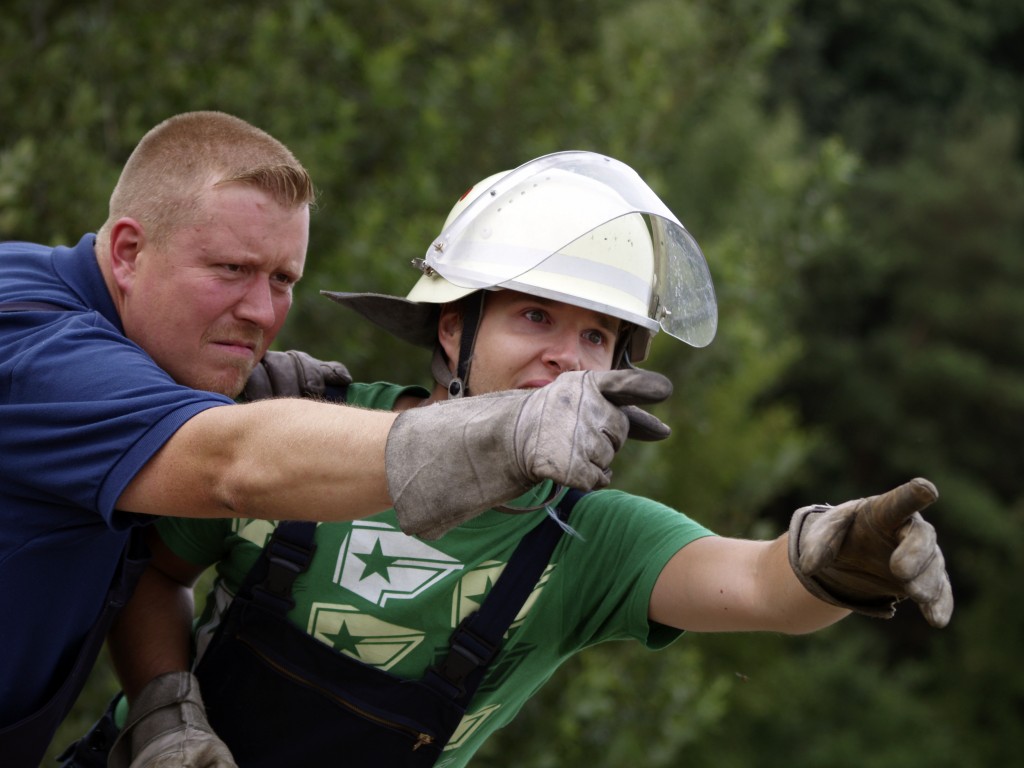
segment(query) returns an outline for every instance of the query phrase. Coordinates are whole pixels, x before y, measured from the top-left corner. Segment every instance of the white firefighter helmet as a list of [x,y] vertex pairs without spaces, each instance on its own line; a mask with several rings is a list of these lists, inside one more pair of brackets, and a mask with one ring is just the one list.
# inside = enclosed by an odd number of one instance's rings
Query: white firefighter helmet
[[424,273],[405,299],[377,294],[322,293],[358,312],[400,338],[430,348],[436,344],[436,319],[440,306],[481,290],[509,289],[579,306],[619,318],[633,330],[626,350],[632,363],[646,358],[652,336],[660,329],[697,348],[711,342],[717,328],[717,308],[711,279],[701,249],[679,221],[631,168],[611,158],[588,152],[572,151],[548,155],[480,181],[459,199],[424,258],[414,262]]

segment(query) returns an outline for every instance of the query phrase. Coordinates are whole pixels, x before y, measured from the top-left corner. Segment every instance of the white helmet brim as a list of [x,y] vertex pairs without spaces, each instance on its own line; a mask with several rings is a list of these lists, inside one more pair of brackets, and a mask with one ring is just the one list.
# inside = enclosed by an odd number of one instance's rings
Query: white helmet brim
[[659,327],[671,335],[697,348],[711,343],[717,328],[717,306],[712,280],[701,249],[682,224],[632,168],[612,158],[590,152],[572,151],[550,154],[531,161],[514,170],[488,179],[485,189],[474,188],[473,195],[446,224],[425,255],[422,266],[428,275],[434,272],[459,289],[473,290],[499,287],[518,288],[519,277],[538,268],[568,274],[558,260],[564,260],[567,247],[593,231],[616,220],[643,213],[649,222],[654,254],[653,274],[643,277],[650,286],[650,295],[642,317],[628,318],[655,330]]

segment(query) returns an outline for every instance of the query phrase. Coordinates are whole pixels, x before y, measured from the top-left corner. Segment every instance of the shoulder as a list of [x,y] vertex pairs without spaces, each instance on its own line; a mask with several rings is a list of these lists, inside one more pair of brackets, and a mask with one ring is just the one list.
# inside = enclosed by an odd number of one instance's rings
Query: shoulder
[[2,241],[0,244],[0,255],[7,256],[44,256],[53,251],[52,247],[46,246],[40,244],[22,241]]
[[707,528],[680,511],[651,499],[617,490],[605,489],[584,495],[573,510],[570,522],[585,538],[590,537],[602,542],[606,541],[620,549],[632,546],[642,549],[659,548],[677,549],[693,540],[711,534]]
[[693,522],[690,518],[682,512],[661,502],[639,495],[615,489],[603,489],[584,494],[577,506],[587,510],[592,514],[611,514],[627,512],[633,512],[643,517],[669,518],[675,520]]
[[69,318],[104,321],[120,332],[120,321],[95,255],[95,235],[86,234],[73,246],[48,246],[24,242],[0,243],[0,290],[5,302],[28,301],[52,304],[65,312],[51,312],[16,313],[24,317],[18,322],[52,323],[58,317],[65,321]]

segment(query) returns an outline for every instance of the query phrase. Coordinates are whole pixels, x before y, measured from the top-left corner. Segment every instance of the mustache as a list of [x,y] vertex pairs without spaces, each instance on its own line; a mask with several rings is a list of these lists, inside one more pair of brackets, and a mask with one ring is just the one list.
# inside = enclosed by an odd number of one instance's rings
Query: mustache
[[209,343],[228,343],[243,346],[247,346],[259,353],[262,349],[265,335],[261,329],[251,326],[234,326],[232,327],[219,327],[210,329],[203,335],[203,341]]

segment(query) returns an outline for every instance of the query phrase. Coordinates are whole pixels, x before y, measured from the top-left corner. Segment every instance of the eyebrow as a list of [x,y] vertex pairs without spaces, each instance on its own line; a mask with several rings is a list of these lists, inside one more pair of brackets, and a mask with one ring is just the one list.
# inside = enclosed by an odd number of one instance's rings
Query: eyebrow
[[[592,310],[581,308],[592,313],[597,318],[597,322],[599,326],[612,333],[617,334],[621,327],[622,321],[609,315]],[[568,303],[536,296],[530,296],[531,300],[545,307],[552,307],[555,305],[566,305]]]

